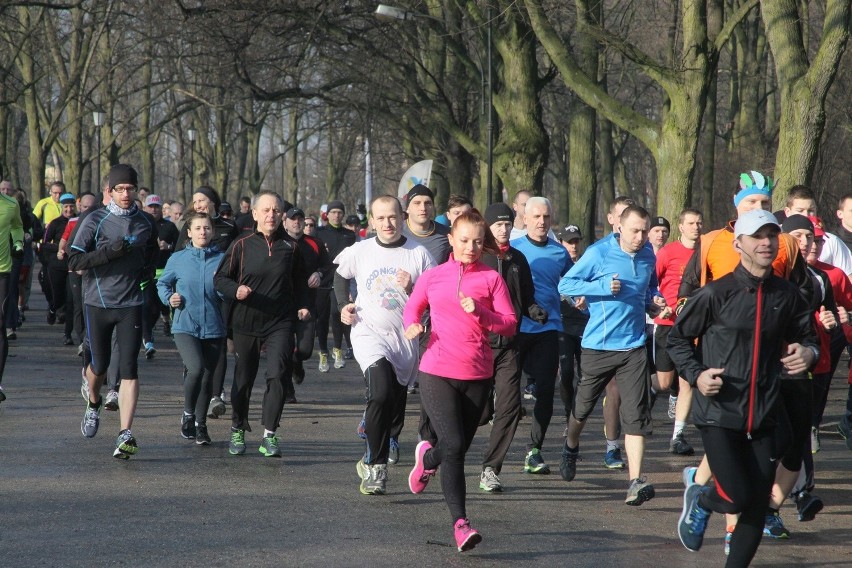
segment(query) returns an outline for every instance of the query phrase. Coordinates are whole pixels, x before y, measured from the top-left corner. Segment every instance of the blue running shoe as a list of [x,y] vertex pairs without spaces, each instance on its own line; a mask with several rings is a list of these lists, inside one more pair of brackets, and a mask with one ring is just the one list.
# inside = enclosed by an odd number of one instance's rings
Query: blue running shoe
[[702,507],[698,502],[700,495],[709,490],[705,486],[694,484],[688,487],[684,493],[684,503],[678,526],[679,537],[683,545],[689,550],[695,552],[701,548],[708,521],[712,512]]
[[695,478],[698,467],[689,466],[683,469],[682,476],[685,488],[688,488],[696,483]]
[[605,466],[609,469],[624,469],[625,464],[622,458],[621,450],[620,448],[616,448],[606,452],[604,460]]

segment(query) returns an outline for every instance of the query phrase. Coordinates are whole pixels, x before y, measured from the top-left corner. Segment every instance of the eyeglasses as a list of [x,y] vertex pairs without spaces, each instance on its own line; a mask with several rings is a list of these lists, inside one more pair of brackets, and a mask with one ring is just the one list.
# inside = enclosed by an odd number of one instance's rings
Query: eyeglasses
[[303,225],[307,228],[310,227],[314,227],[317,225],[314,223],[305,223],[305,225]]
[[131,186],[115,186],[110,190],[116,193],[126,193],[136,191],[136,186],[135,186],[129,185]]

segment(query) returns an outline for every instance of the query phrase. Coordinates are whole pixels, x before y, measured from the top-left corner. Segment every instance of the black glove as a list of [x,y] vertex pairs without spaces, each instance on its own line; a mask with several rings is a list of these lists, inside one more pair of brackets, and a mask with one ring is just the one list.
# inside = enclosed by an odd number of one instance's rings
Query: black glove
[[132,246],[131,242],[125,239],[120,239],[122,240],[115,241],[107,248],[106,253],[108,259],[113,260],[124,256],[130,253]]
[[19,259],[23,258],[24,254],[24,249],[22,243],[15,243],[11,248],[10,253],[12,258]]
[[529,308],[528,313],[530,318],[540,324],[543,324],[547,322],[548,318],[547,312],[537,304],[532,304]]

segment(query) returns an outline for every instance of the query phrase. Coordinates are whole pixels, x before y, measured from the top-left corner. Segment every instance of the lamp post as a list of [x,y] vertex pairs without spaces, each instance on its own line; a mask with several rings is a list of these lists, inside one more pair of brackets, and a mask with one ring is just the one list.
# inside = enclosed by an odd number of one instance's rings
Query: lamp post
[[197,136],[197,130],[191,127],[187,131],[187,135],[189,139],[191,148],[190,151],[190,190],[192,191],[194,188],[194,147]]
[[285,158],[286,144],[282,141],[277,144],[280,159],[281,157],[281,176],[282,192],[282,196],[285,192]]
[[[486,205],[490,205],[492,201],[493,181],[493,93],[492,61],[493,49],[492,32],[493,8],[489,5],[487,16],[487,67],[488,113],[486,139],[487,149],[487,161]],[[403,9],[389,5],[379,4],[374,13],[377,19],[387,22],[396,20],[403,21],[409,21],[419,18],[441,21],[439,19],[430,15]]]
[[101,127],[105,124],[106,113],[98,107],[92,114],[94,124],[96,128],[97,151],[96,158],[96,173],[95,182],[98,187],[96,193],[102,190],[101,183],[100,163],[101,159]]

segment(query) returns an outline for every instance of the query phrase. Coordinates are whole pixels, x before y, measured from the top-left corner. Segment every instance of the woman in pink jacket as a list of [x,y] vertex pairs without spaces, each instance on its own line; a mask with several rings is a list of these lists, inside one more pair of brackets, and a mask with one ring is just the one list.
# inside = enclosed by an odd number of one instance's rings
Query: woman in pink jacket
[[474,436],[490,391],[493,365],[489,331],[510,337],[516,332],[517,322],[507,287],[499,274],[479,261],[484,248],[497,249],[480,213],[472,211],[463,214],[454,221],[449,237],[453,252],[447,262],[427,271],[418,279],[404,311],[405,336],[411,340],[422,333],[421,316],[428,306],[431,313],[431,338],[418,366],[422,403],[435,436],[434,440],[423,440],[416,447],[415,465],[409,476],[409,487],[413,493],[422,493],[438,466],[442,465],[441,486],[453,520],[456,543],[460,553],[473,548],[482,538],[471,526],[465,511],[464,458]]

